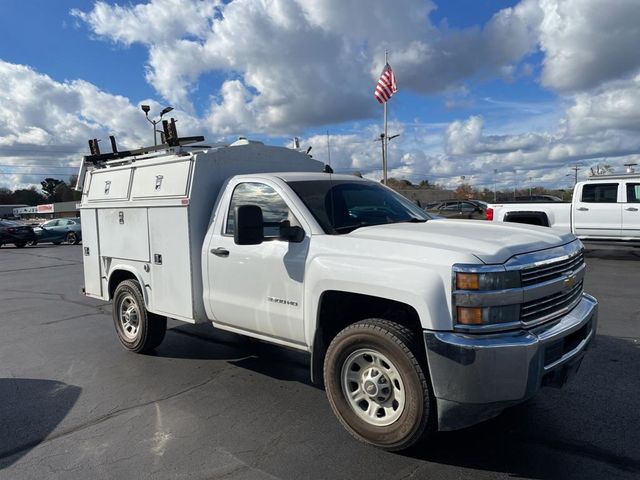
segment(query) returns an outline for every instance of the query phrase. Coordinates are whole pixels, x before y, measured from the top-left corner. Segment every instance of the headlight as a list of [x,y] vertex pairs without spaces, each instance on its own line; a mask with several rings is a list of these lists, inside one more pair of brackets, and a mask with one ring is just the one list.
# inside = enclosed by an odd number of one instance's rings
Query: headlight
[[519,271],[510,271],[501,266],[457,264],[453,267],[452,303],[455,326],[464,331],[490,331],[510,328],[519,324],[523,290],[522,291]]
[[456,279],[455,284],[457,290],[478,290],[482,291],[493,290],[500,290],[520,287],[520,273],[517,271],[498,271],[496,272],[485,272],[481,273],[469,272],[456,272]]

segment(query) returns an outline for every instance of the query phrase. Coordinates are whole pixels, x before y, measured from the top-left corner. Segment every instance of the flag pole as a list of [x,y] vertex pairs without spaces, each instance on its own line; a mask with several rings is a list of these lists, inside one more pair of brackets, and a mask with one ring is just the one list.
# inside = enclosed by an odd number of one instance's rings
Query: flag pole
[[[383,105],[384,117],[384,132],[382,138],[382,149],[383,183],[385,185],[387,185],[387,147],[388,143],[387,124],[387,105],[388,101],[385,101]],[[388,52],[389,51],[385,50],[385,69],[388,62]]]

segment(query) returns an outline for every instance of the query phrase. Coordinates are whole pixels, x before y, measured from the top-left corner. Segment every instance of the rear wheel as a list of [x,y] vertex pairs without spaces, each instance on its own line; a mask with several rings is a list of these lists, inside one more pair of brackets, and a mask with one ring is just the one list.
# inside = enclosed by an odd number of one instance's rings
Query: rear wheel
[[66,242],[69,244],[74,244],[74,245],[78,243],[78,238],[77,234],[73,232],[69,232],[66,236]]
[[167,321],[166,317],[154,314],[146,310],[143,298],[138,281],[133,280],[125,280],[118,285],[114,293],[112,313],[115,327],[119,340],[126,349],[136,353],[147,353],[160,345],[164,338],[166,331]]
[[394,451],[406,449],[435,430],[435,401],[429,386],[426,370],[419,360],[422,356],[416,336],[411,330],[397,323],[380,319],[368,319],[351,325],[340,332],[332,341],[327,351],[324,367],[324,378],[328,399],[335,414],[346,429],[359,440],[387,450]]

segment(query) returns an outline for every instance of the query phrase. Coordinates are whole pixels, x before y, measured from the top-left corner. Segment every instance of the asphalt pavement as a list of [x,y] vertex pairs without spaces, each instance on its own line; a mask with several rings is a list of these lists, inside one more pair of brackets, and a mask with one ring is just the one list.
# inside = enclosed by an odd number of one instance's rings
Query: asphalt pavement
[[596,346],[589,351],[576,378],[562,389],[545,388],[534,399],[480,425],[460,431],[438,434],[431,442],[407,454],[387,453],[358,443],[345,432],[334,417],[323,392],[309,383],[307,356],[214,330],[209,326],[192,326],[171,322],[166,339],[153,355],[134,355],[123,350],[115,337],[109,304],[80,296],[82,281],[81,246],[43,245],[18,249],[7,246],[0,249],[0,479],[129,479],[133,478],[210,479],[417,479],[578,478],[583,479],[640,478],[640,249],[588,245],[586,290],[600,299],[600,320]]

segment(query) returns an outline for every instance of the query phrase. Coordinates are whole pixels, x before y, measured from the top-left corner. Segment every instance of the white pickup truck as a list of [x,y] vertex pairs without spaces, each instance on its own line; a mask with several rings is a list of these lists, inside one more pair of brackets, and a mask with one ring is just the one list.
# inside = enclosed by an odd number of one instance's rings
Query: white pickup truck
[[583,292],[585,269],[582,244],[573,235],[525,225],[497,225],[482,221],[436,220],[384,185],[352,176],[334,174],[321,163],[298,151],[241,140],[229,146],[190,148],[179,145],[158,151],[100,154],[85,157],[80,176],[85,295],[113,302],[114,328],[123,347],[134,352],[160,351],[168,317],[192,323],[211,322],[215,327],[310,353],[312,381],[324,385],[331,407],[345,428],[357,439],[390,451],[407,448],[432,431],[462,428],[499,414],[505,408],[531,398],[543,385],[560,386],[576,371],[597,329],[597,300]]
[[572,203],[550,202],[520,203],[506,203],[489,205],[487,209],[487,219],[499,222],[511,222],[545,226],[564,232],[571,232],[581,239],[627,241],[640,239],[640,174],[627,174],[623,175],[610,175],[593,177],[587,181],[576,183]]

